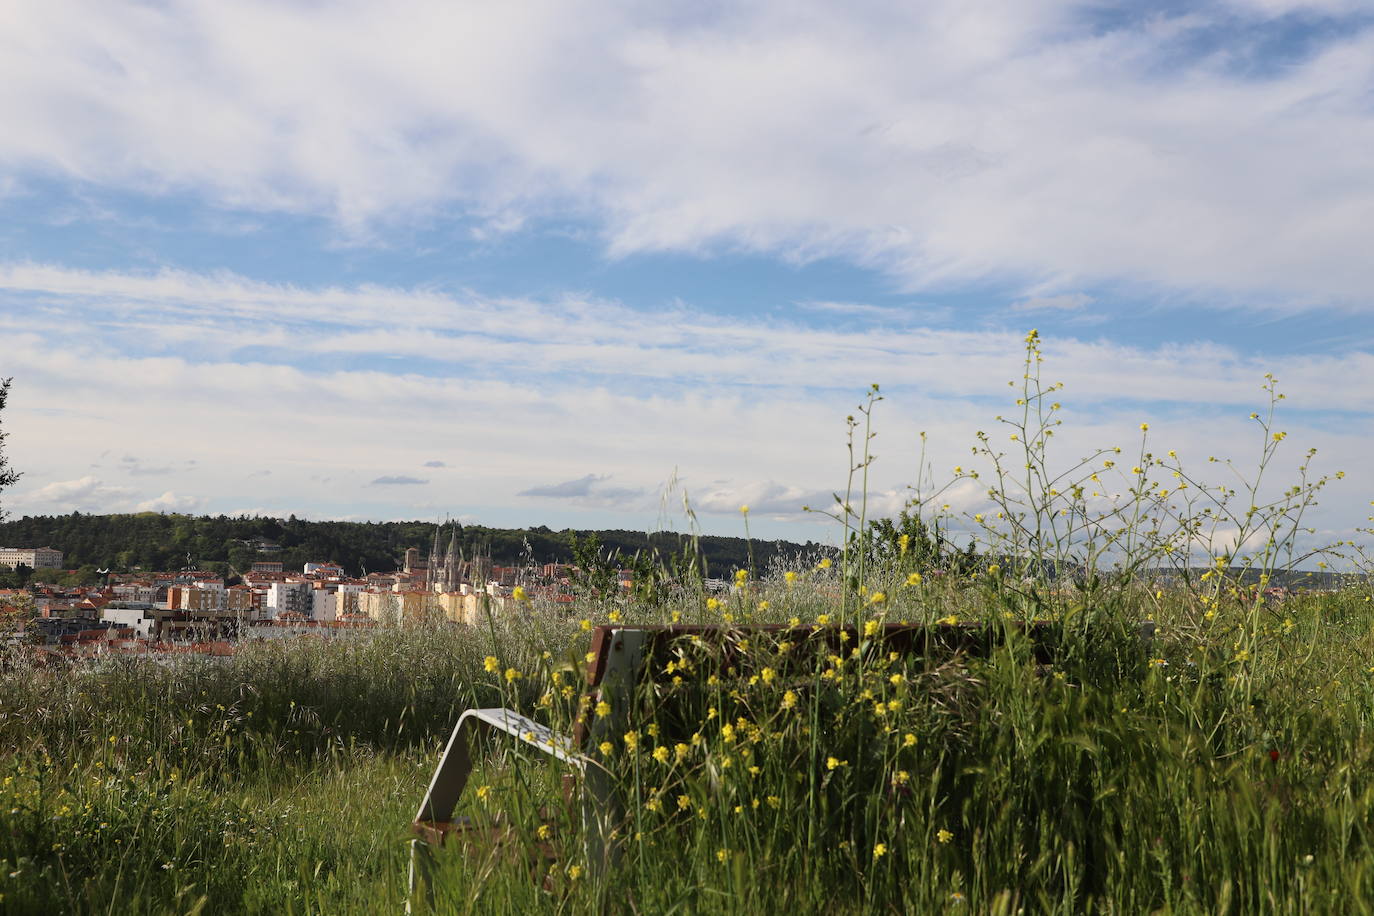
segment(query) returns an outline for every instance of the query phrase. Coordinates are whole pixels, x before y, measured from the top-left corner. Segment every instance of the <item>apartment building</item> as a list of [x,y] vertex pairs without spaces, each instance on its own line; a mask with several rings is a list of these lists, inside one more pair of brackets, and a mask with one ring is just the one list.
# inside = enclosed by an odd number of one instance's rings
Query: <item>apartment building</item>
[[0,566],[15,567],[21,564],[32,569],[62,569],[63,554],[61,551],[47,547],[27,548],[10,548],[0,547]]
[[264,611],[273,616],[288,614],[312,617],[314,609],[313,585],[308,581],[293,581],[291,582],[274,582],[268,587],[264,603]]

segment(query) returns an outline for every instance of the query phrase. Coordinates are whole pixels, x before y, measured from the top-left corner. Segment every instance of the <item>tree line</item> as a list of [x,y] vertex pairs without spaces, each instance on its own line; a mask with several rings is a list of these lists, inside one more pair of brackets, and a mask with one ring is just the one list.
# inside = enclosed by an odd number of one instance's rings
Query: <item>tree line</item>
[[[281,560],[287,569],[300,569],[305,562],[333,562],[350,575],[391,571],[401,567],[407,547],[420,548],[422,560],[429,556],[436,523],[421,521],[383,522],[313,521],[297,518],[202,516],[152,512],[104,515],[75,512],[65,515],[24,517],[0,522],[0,545],[23,547],[49,546],[64,552],[64,567],[90,573],[103,568],[117,572],[174,570],[189,566],[228,575],[248,570],[255,560]],[[470,525],[460,528],[459,543],[467,558],[479,553],[490,557],[497,566],[573,562],[591,537],[609,562],[630,566],[634,557],[678,556],[691,546],[691,536],[669,532],[553,530],[543,526],[525,529],[507,529]],[[692,552],[705,561],[707,576],[728,576],[735,568],[766,567],[777,557],[813,557],[827,550],[822,545],[702,535]],[[281,548],[264,554],[256,548],[260,538]],[[441,552],[447,548],[450,528],[443,528]]]

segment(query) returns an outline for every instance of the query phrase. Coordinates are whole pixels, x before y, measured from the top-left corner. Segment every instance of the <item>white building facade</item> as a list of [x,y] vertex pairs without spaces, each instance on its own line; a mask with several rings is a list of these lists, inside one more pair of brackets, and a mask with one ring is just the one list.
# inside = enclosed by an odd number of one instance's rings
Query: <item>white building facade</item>
[[45,568],[50,569],[62,569],[63,552],[48,547],[31,548],[6,548],[0,547],[0,566],[15,567],[19,565],[23,565],[33,569]]

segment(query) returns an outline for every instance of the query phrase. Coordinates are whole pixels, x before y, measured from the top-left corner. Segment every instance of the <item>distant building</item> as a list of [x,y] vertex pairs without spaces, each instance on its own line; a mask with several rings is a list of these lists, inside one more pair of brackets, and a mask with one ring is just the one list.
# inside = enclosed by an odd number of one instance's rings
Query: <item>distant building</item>
[[225,590],[225,609],[230,612],[241,613],[250,612],[254,606],[253,598],[254,594],[252,589],[243,585],[236,585]]
[[314,606],[313,586],[307,581],[273,583],[268,589],[263,608],[275,616],[287,614],[309,618],[313,616]]
[[217,611],[222,609],[226,591],[219,589],[202,588],[191,586],[175,586],[169,589],[168,609],[177,609],[193,611]]
[[147,582],[136,581],[119,584],[112,587],[112,594],[116,600],[153,605],[162,603],[166,597],[167,587]]
[[250,572],[256,572],[279,573],[283,572],[283,565],[282,561],[255,561],[252,565]]
[[419,591],[399,592],[362,592],[357,595],[357,611],[381,623],[409,623],[435,619],[441,611],[437,597],[431,593]]
[[45,568],[50,569],[62,569],[63,552],[47,547],[38,548],[0,548],[0,566],[15,567],[23,565],[33,569]]
[[312,597],[312,607],[311,618],[318,621],[331,621],[336,619],[338,602],[336,593],[323,589],[314,589]]
[[149,638],[154,635],[157,619],[150,604],[145,602],[117,601],[106,605],[100,612],[101,620],[122,627],[131,629],[139,638]]

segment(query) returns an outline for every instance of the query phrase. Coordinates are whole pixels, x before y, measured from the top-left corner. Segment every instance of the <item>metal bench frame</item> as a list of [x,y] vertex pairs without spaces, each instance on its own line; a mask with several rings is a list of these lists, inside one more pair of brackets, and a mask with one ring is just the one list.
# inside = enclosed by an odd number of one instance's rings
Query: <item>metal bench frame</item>
[[[588,752],[629,728],[628,713],[646,656],[656,640],[665,637],[768,633],[800,640],[822,634],[837,645],[841,630],[849,633],[855,646],[861,636],[858,627],[765,625],[734,627],[682,625],[598,627],[593,632],[592,657],[587,679],[589,693],[573,735],[563,735],[512,710],[503,708],[468,709],[460,716],[413,822],[416,838],[412,840],[407,911],[419,888],[432,906],[432,846],[442,845],[446,836],[460,829],[451,820],[473,769],[472,742],[483,732],[501,732],[569,765],[581,778],[580,810],[588,867],[602,873],[618,858],[614,834],[625,813],[611,774]],[[907,652],[984,653],[1001,639],[995,630],[977,623],[921,625],[887,624],[882,627],[883,640],[896,640]],[[1051,660],[1050,623],[1010,624],[1006,625],[1031,637],[1035,659],[1044,665]],[[585,711],[602,699],[611,704],[608,716],[587,716]]]
[[501,732],[569,765],[581,778],[581,816],[588,866],[601,871],[612,865],[616,852],[610,836],[623,815],[623,804],[615,791],[611,777],[601,763],[581,751],[594,747],[625,728],[625,717],[650,633],[642,628],[598,628],[594,635],[593,650],[596,658],[588,672],[588,682],[595,692],[590,702],[608,701],[613,714],[582,721],[574,735],[563,735],[508,708],[469,709],[459,717],[413,822],[417,837],[412,839],[409,878],[409,899],[414,899],[418,888],[424,891],[427,902],[432,903],[432,846],[443,844],[444,838],[455,830],[452,817],[473,769],[472,743],[482,733]]

